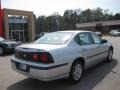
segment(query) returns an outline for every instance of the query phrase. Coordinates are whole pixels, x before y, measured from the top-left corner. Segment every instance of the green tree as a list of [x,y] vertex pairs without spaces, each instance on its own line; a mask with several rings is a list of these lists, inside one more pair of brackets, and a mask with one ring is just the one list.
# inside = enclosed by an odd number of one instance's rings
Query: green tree
[[116,13],[114,16],[114,20],[120,20],[120,13]]
[[42,32],[44,32],[45,28],[45,21],[46,17],[44,16],[39,16],[36,20],[36,34],[38,34]]
[[92,9],[92,13],[93,21],[102,21],[104,16],[103,11],[103,9],[102,9],[98,7],[99,8],[97,8],[93,10]]
[[[111,12],[110,14],[108,9],[106,10],[104,10],[98,7],[99,8],[93,9],[87,9],[82,11],[81,9],[72,10],[68,10],[64,11],[64,12],[63,16],[59,15],[58,13],[54,13],[54,14],[47,17],[43,16],[39,16],[36,20],[36,27],[37,33],[44,32],[51,32],[59,30],[72,30],[76,29],[76,24],[79,23],[92,22],[101,21],[116,20],[120,20],[120,13],[116,13],[114,16]],[[100,29],[101,25],[97,25],[96,29],[97,28]]]
[[73,10],[66,10],[64,13],[63,17],[64,19],[64,25],[65,23],[64,28],[65,29],[76,29],[77,16],[77,12]]

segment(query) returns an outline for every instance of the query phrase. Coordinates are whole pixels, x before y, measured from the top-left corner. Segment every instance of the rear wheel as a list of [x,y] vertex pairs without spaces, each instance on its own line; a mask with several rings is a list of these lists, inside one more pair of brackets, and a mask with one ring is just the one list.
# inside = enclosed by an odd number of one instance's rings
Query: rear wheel
[[83,66],[82,62],[78,61],[75,61],[77,62],[74,62],[71,68],[69,79],[74,83],[75,83],[79,82],[83,74]]
[[2,47],[0,45],[0,55],[2,55],[4,51]]
[[108,52],[107,61],[110,62],[113,60],[113,51],[111,47]]

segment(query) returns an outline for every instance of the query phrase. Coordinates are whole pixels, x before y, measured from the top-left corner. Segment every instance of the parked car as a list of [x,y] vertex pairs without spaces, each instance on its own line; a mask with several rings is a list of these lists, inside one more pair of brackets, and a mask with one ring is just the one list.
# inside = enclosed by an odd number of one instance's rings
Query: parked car
[[15,47],[21,44],[18,42],[7,40],[3,39],[5,38],[0,37],[0,55],[1,55],[7,52],[13,52]]
[[108,62],[112,61],[113,49],[112,43],[108,42],[108,41],[103,39],[93,32],[87,31],[57,31],[59,32],[55,32],[48,34],[47,34],[40,38],[36,41],[35,42],[30,44],[26,44],[16,47],[15,51],[15,55],[11,58],[11,65],[14,70],[20,73],[29,77],[35,78],[44,81],[49,81],[62,78],[69,78],[72,82],[76,83],[76,82],[80,81],[81,78],[83,74],[83,71],[103,61],[108,61]]
[[39,39],[41,37],[46,34],[51,33],[49,32],[41,32],[41,33],[35,36],[35,40]]
[[102,37],[102,33],[100,32],[94,32],[97,34],[101,37]]
[[120,36],[120,32],[117,30],[111,30],[110,32],[110,36]]

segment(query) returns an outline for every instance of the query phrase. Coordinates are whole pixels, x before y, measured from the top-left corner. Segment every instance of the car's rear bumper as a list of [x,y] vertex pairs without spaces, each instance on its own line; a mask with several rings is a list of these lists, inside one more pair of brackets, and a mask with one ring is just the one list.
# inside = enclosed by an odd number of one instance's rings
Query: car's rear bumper
[[70,75],[66,72],[68,71],[64,69],[67,69],[68,65],[67,63],[59,65],[56,65],[47,67],[43,67],[27,64],[26,64],[28,68],[27,69],[26,71],[21,70],[17,68],[17,63],[23,63],[21,62],[16,61],[12,59],[11,60],[11,65],[14,70],[29,77],[35,78],[40,80],[43,81],[49,81],[62,78],[68,77]]

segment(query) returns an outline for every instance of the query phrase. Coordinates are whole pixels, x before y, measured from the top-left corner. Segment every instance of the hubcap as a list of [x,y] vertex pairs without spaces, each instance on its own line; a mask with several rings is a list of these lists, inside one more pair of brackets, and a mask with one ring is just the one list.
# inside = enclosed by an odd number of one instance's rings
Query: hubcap
[[111,62],[112,58],[113,52],[110,50],[109,53],[108,58]]
[[3,48],[0,47],[0,55],[3,54]]
[[81,78],[82,72],[82,68],[81,64],[76,64],[73,71],[73,77],[75,80],[79,80]]

